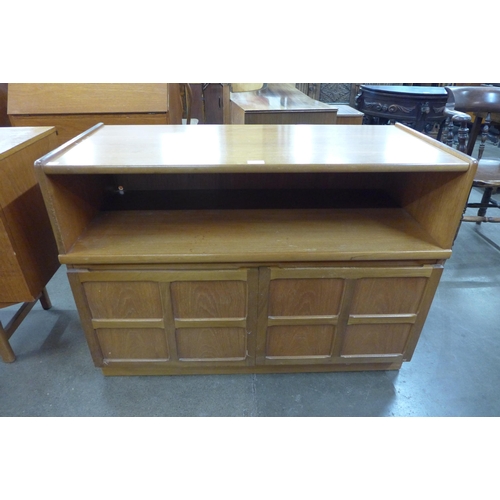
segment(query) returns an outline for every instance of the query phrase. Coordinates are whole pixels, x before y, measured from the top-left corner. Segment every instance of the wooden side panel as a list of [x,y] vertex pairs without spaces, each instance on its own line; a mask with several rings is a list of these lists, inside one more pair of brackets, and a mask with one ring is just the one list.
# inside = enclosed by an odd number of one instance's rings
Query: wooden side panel
[[96,176],[86,175],[73,176],[65,175],[45,176],[42,167],[36,167],[35,171],[43,193],[58,248],[60,254],[66,254],[99,212],[107,185],[107,179],[105,175]]
[[72,114],[95,113],[144,113],[167,112],[169,108],[168,93],[168,85],[164,83],[143,84],[115,83],[11,83],[8,87],[8,115],[35,114]]
[[10,126],[10,122],[7,115],[7,101],[8,83],[0,83],[0,127],[5,127]]
[[393,176],[393,195],[399,202],[443,248],[451,248],[461,216],[462,211],[457,211],[457,206],[464,207],[469,194],[471,185],[467,182],[468,175],[460,172],[437,172],[430,175],[423,173],[398,173]]
[[0,294],[0,302],[22,302],[35,300],[59,266],[56,244],[40,188],[37,182],[33,165],[36,159],[50,151],[55,145],[55,132],[33,142],[0,160],[0,209],[2,213],[2,232],[8,234],[9,243],[1,250],[3,262],[0,267],[8,266],[12,271],[12,256],[8,256],[12,251],[22,272],[18,274],[19,283],[6,286],[3,279]]
[[167,124],[182,124],[182,117],[183,113],[180,86],[178,83],[168,83],[168,105]]
[[235,103],[231,101],[229,102],[230,112],[230,124],[245,124],[245,111]]
[[29,297],[30,293],[20,267],[17,257],[13,249],[6,226],[3,221],[3,215],[0,211],[0,299],[0,303],[17,303],[16,297]]

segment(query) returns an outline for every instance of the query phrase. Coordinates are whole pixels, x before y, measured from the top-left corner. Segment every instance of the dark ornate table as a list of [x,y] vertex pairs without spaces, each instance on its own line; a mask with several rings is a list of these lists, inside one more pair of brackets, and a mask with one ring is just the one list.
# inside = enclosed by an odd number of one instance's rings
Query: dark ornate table
[[421,132],[430,132],[436,123],[441,127],[445,120],[444,112],[448,95],[443,87],[395,86],[362,85],[356,99],[356,105],[358,110],[364,113],[364,124],[385,124],[399,122],[409,126]]

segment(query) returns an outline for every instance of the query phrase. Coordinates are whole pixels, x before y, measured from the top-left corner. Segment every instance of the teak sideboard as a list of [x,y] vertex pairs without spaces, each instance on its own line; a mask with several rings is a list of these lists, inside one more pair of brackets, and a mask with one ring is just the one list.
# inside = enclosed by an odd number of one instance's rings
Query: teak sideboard
[[404,126],[296,125],[111,126],[99,124],[36,162],[36,170],[58,245],[60,262],[65,265],[93,360],[105,375],[372,370],[398,369],[412,356],[457,231],[477,164],[473,159]]

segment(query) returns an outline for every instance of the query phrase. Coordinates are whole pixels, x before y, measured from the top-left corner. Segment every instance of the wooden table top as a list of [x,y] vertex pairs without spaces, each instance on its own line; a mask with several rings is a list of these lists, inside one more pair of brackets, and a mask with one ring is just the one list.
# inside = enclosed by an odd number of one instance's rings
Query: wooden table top
[[265,88],[255,92],[245,92],[231,93],[231,100],[240,107],[247,113],[256,112],[275,111],[279,110],[284,111],[302,111],[333,112],[336,108],[324,103],[313,99],[308,96],[296,88],[293,84],[281,83],[271,83]]
[[385,126],[355,125],[222,125],[185,126],[181,125],[105,125],[99,124],[36,162],[47,173],[191,173],[296,172],[346,172],[447,170],[466,171],[471,163],[470,158],[403,125]]
[[0,127],[0,159],[2,159],[16,152],[16,151],[42,137],[49,135],[55,131],[55,127]]

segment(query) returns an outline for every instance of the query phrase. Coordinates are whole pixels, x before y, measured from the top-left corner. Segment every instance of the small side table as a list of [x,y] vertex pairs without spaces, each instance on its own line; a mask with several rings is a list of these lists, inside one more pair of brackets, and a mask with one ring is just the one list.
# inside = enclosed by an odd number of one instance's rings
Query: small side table
[[57,143],[55,127],[0,127],[0,309],[17,304],[22,304],[12,319],[5,327],[0,323],[0,358],[5,362],[13,362],[16,356],[9,343],[9,339],[36,302],[40,300],[43,309],[49,309],[51,305],[45,286],[59,267],[57,247],[41,192],[35,176],[34,162],[55,148]]
[[446,90],[442,87],[393,86],[362,85],[356,99],[356,108],[365,114],[364,123],[369,124],[388,124],[398,122],[402,123],[420,132],[430,132],[436,123],[441,128],[446,118],[444,112],[448,96]]

